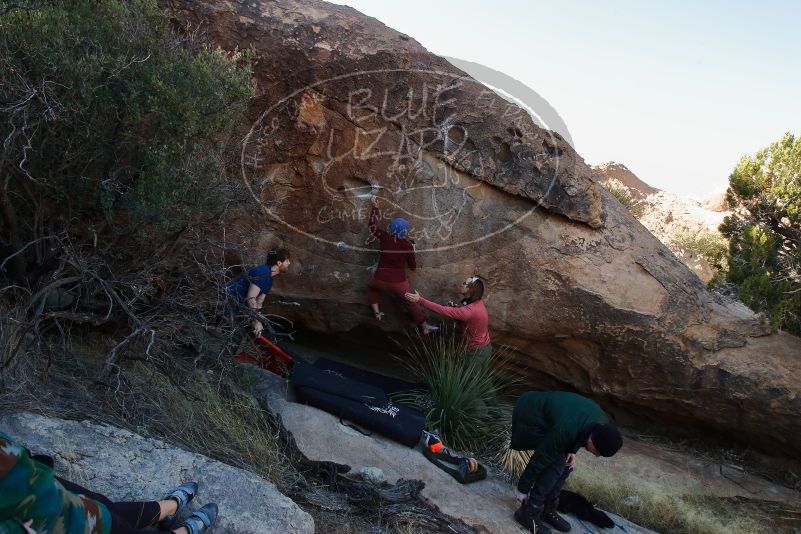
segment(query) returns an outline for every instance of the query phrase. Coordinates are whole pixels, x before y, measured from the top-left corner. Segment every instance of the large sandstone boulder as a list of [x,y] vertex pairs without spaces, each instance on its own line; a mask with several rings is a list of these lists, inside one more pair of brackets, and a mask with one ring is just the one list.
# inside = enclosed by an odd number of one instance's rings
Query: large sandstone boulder
[[314,520],[271,483],[247,471],[180,449],[158,440],[143,437],[113,426],[63,420],[25,412],[1,415],[0,429],[35,453],[43,453],[54,457],[57,472],[65,478],[106,496],[115,501],[139,501],[158,500],[178,484],[191,480],[198,482],[200,490],[194,504],[217,503],[221,513],[210,534],[243,534],[294,533],[313,534]]
[[[423,295],[439,301],[453,298],[457,281],[474,272],[490,280],[488,304],[494,341],[513,346],[515,362],[532,386],[569,388],[592,395],[610,409],[649,418],[677,428],[697,428],[754,444],[774,453],[801,453],[801,385],[801,339],[786,335],[771,336],[748,309],[707,292],[703,283],[591,178],[593,172],[560,136],[536,126],[529,115],[402,34],[350,8],[316,1],[240,2],[217,0],[166,0],[178,24],[205,28],[212,42],[227,50],[254,48],[258,91],[243,129],[241,176],[258,207],[230,224],[226,236],[253,246],[251,261],[258,261],[265,245],[281,241],[295,251],[293,273],[277,281],[275,290],[304,304],[294,316],[310,328],[326,332],[344,332],[373,321],[365,300],[365,286],[378,257],[365,225],[371,193],[380,197],[384,216],[404,216],[412,223],[420,267],[410,280]],[[394,319],[379,325],[388,331],[409,327],[399,309],[385,305]],[[541,60],[559,60],[546,52]]]

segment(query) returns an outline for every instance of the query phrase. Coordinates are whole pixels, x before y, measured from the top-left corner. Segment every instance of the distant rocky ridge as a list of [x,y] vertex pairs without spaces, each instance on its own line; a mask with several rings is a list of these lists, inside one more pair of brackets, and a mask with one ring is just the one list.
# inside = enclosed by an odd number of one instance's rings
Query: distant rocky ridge
[[726,191],[722,191],[708,196],[700,201],[700,206],[713,212],[728,212],[729,209],[726,198]]
[[635,200],[641,203],[643,207],[639,221],[707,284],[718,271],[708,261],[676,240],[678,234],[697,234],[701,232],[711,232],[718,235],[717,227],[722,223],[724,217],[729,214],[725,200],[725,192],[719,193],[701,202],[679,196],[648,185],[622,164],[614,162],[607,162],[592,166],[597,182],[624,190]]
[[661,192],[662,191],[649,185],[640,179],[623,164],[609,161],[592,166],[598,180],[605,184],[611,182],[619,184],[627,190],[635,200],[643,200],[649,195]]

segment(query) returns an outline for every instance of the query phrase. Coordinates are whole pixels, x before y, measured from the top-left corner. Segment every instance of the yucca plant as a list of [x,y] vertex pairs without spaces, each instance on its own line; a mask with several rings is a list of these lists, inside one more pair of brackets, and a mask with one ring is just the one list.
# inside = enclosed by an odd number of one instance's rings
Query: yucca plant
[[514,450],[510,448],[511,440],[511,413],[509,413],[500,424],[503,427],[496,440],[493,444],[493,448],[485,452],[483,459],[487,464],[498,468],[499,472],[512,483],[516,483],[525,468],[533,455],[533,451],[524,451]]
[[494,460],[493,465],[499,466],[504,472],[508,474],[510,478],[516,479],[520,476],[532,457],[534,451],[520,451],[510,449],[507,442],[507,447],[499,451],[498,457],[489,459]]
[[495,352],[489,362],[477,362],[466,358],[466,345],[455,335],[438,335],[414,339],[406,357],[401,360],[404,366],[426,389],[398,393],[394,397],[395,401],[413,406],[426,414],[428,428],[437,430],[448,447],[478,454],[493,454],[503,445],[512,407],[508,400],[508,395],[515,380],[504,362],[502,350]]

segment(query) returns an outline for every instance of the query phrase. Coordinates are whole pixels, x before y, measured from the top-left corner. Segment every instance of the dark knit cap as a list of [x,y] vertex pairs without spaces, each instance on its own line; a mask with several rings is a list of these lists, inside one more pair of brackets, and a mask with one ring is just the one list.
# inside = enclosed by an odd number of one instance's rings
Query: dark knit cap
[[594,427],[591,433],[591,438],[597,452],[604,457],[610,457],[619,451],[622,446],[622,437],[616,426],[609,424],[599,424]]

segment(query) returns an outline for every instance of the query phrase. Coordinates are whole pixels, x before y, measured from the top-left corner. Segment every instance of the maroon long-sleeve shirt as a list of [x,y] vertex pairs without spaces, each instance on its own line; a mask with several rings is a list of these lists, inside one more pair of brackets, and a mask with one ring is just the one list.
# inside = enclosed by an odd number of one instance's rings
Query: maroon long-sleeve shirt
[[485,306],[483,300],[478,300],[464,306],[454,307],[443,306],[429,301],[421,297],[418,302],[420,305],[439,314],[459,321],[461,331],[463,336],[467,338],[469,351],[483,347],[491,342],[488,329],[488,314]]
[[407,239],[397,238],[377,226],[378,214],[378,209],[373,207],[370,214],[369,223],[369,231],[379,240],[380,252],[378,267],[374,275],[375,279],[387,282],[402,282],[406,280],[406,267],[412,270],[416,269],[415,251],[412,244]]

